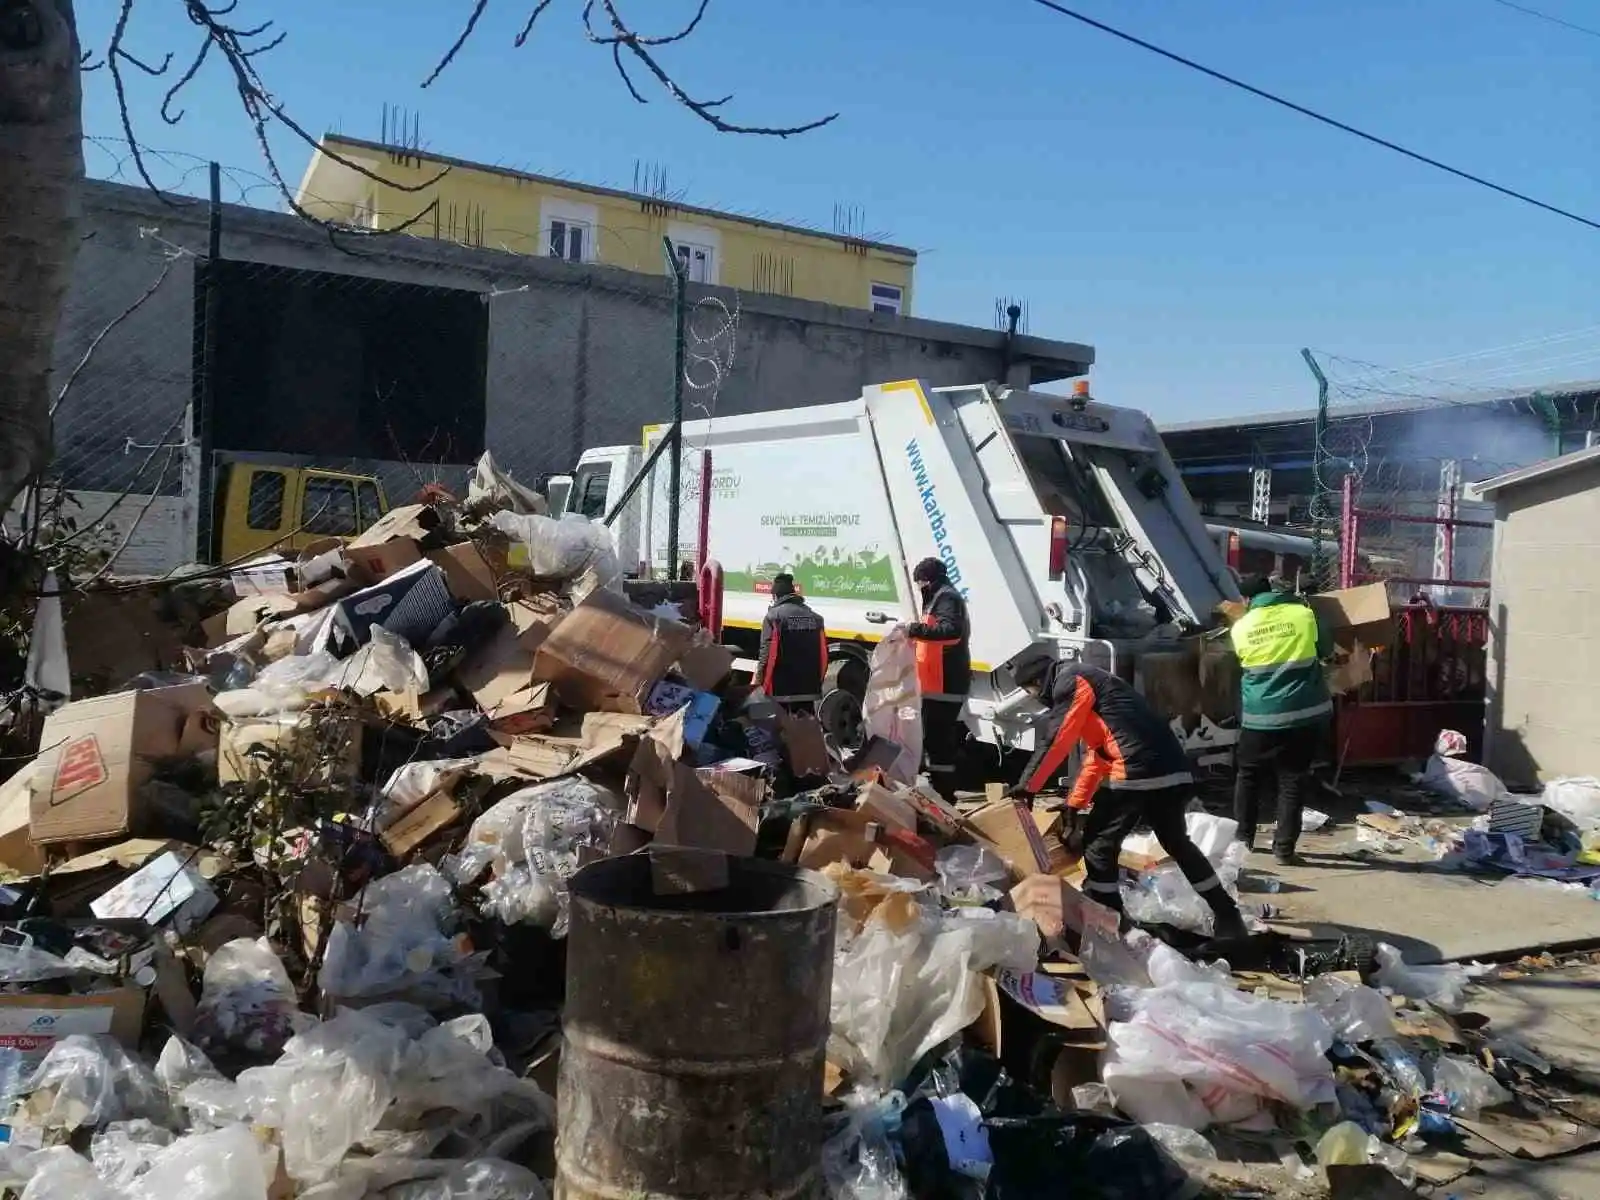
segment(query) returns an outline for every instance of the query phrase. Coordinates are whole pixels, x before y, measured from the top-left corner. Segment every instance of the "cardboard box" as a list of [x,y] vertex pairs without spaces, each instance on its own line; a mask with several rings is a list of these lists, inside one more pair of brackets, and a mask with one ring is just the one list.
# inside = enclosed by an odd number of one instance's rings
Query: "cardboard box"
[[6,874],[35,875],[44,869],[44,856],[30,838],[31,796],[30,782],[37,766],[31,763],[18,770],[9,780],[0,784],[0,866]]
[[218,897],[190,856],[167,850],[91,903],[90,910],[99,919],[141,920],[153,926],[170,921],[172,929],[181,935],[187,933],[208,917],[218,906]]
[[461,604],[482,601],[495,601],[499,599],[497,571],[475,543],[468,541],[429,552],[426,557],[442,569],[451,592]]
[[1397,630],[1393,617],[1386,584],[1373,583],[1357,587],[1314,594],[1306,598],[1319,619],[1333,635],[1339,644],[1348,647],[1358,642],[1369,648],[1385,647],[1393,644]]
[[692,632],[687,626],[652,615],[602,588],[561,619],[539,647],[534,666],[534,678],[552,683],[562,701],[577,709],[640,713],[650,690],[691,644]]
[[857,810],[885,826],[915,833],[917,817],[915,808],[898,794],[877,783],[870,783],[861,789],[857,798]]
[[386,579],[421,560],[423,556],[417,543],[413,538],[398,537],[376,545],[357,545],[353,543],[344,548],[344,557],[369,583],[375,583]]
[[511,622],[460,668],[456,676],[493,723],[507,733],[532,733],[548,727],[548,719],[554,717],[552,688],[535,683],[533,673],[537,650],[562,617],[554,601],[537,602],[524,600],[508,605]]
[[110,1035],[128,1050],[137,1051],[142,1031],[147,1000],[145,988],[127,985],[100,992],[85,994],[0,994],[0,1047],[14,1049],[22,1055],[25,1073],[38,1065],[56,1042],[70,1035]]
[[725,681],[731,674],[736,655],[726,647],[710,643],[699,643],[686,650],[676,664],[676,670],[694,689],[701,691],[712,691]]
[[439,567],[426,560],[419,560],[373,586],[361,589],[343,598],[334,608],[334,618],[324,625],[312,650],[327,650],[343,636],[359,647],[370,640],[372,627],[379,625],[403,638],[414,647],[424,645],[435,629],[455,611],[455,604]]
[[1049,852],[1027,806],[1019,801],[1003,801],[989,804],[966,817],[965,825],[991,847],[1011,869],[1015,880],[1019,881],[1030,875],[1048,873],[1050,869]]
[[138,788],[152,777],[156,761],[177,757],[190,714],[213,709],[209,691],[203,682],[153,690],[116,694],[70,703],[49,716],[44,723],[36,774],[31,788],[30,815],[31,839],[38,844],[109,838],[138,832],[144,815],[138,804]]
[[463,812],[462,806],[447,789],[433,793],[382,832],[380,839],[389,853],[398,858],[403,857],[419,847],[435,835],[460,820]]

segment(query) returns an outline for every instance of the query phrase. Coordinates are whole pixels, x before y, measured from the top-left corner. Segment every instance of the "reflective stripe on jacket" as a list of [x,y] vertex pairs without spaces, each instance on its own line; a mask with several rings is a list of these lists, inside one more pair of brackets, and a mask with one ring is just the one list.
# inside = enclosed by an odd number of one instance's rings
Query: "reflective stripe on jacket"
[[816,700],[820,698],[828,664],[828,646],[823,617],[807,606],[798,594],[779,598],[769,609],[762,623],[757,677],[763,690],[773,700],[794,701]]
[[906,635],[912,640],[916,659],[919,689],[924,699],[960,699],[968,695],[971,686],[970,625],[966,603],[954,587],[947,584],[940,587],[929,601],[920,622],[909,624]]
[[1252,598],[1248,612],[1233,625],[1230,636],[1241,667],[1241,727],[1268,731],[1317,724],[1331,713],[1332,705],[1320,661],[1331,653],[1331,644],[1311,608],[1292,596],[1273,592]]
[[1075,663],[1059,663],[1052,667],[1044,685],[1044,698],[1051,710],[1036,729],[1036,749],[1022,775],[1021,784],[1029,793],[1038,793],[1063,771],[1074,746],[1081,741],[1086,751],[1068,803],[1075,810],[1089,807],[1102,781],[1112,788],[1146,792],[1192,782],[1187,756],[1169,726],[1128,682],[1104,670]]

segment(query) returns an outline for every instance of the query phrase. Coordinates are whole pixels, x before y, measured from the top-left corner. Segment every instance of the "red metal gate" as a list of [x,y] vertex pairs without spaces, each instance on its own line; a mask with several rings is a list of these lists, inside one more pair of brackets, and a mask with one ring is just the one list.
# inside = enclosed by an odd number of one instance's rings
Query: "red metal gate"
[[[1419,591],[1410,600],[1393,608],[1396,630],[1392,645],[1373,655],[1373,679],[1352,696],[1339,700],[1335,725],[1335,752],[1342,765],[1389,763],[1428,756],[1440,729],[1456,729],[1465,735],[1474,758],[1481,752],[1486,688],[1487,609],[1435,605]],[[1435,526],[1442,530],[1448,563],[1456,528],[1492,528],[1489,522],[1463,520],[1451,514],[1426,517],[1358,508],[1352,476],[1346,478],[1340,546],[1340,587],[1380,581],[1410,589],[1435,585],[1488,589],[1487,581],[1409,576],[1380,576],[1361,568],[1360,531],[1362,517]]]

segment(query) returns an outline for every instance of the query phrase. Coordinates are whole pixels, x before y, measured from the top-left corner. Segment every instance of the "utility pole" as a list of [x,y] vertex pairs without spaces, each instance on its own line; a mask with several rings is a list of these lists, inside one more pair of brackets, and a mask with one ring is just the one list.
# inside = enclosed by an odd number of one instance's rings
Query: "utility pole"
[[686,348],[686,272],[670,238],[663,236],[663,247],[668,269],[674,281],[675,346],[671,429],[668,436],[670,441],[668,555],[669,582],[677,580],[679,573],[683,400]]
[[1326,440],[1328,428],[1328,380],[1310,349],[1305,347],[1301,352],[1303,359],[1317,382],[1318,394],[1313,455],[1313,484],[1314,492],[1311,502],[1311,515],[1313,526],[1312,574],[1317,586],[1324,586],[1326,578],[1326,557],[1323,545],[1325,526],[1329,518],[1327,500],[1329,490],[1323,477],[1328,463]]

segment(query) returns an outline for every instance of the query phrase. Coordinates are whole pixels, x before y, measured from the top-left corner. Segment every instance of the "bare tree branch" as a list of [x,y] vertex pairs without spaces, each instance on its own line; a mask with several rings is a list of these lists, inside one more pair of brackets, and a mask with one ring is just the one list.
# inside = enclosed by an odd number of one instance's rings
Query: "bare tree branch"
[[157,292],[168,277],[177,259],[176,255],[169,255],[155,280],[130,304],[95,335],[61,387],[50,409],[50,414],[53,418],[75,383],[87,367],[101,343],[119,326],[136,312]]
[[488,5],[489,0],[477,0],[464,27],[456,39],[421,85],[425,89],[432,84],[450,64],[471,36]]
[[539,0],[530,13],[524,26],[517,36],[514,43],[516,47],[521,48],[531,34],[535,23],[538,19],[550,6],[553,0]]

